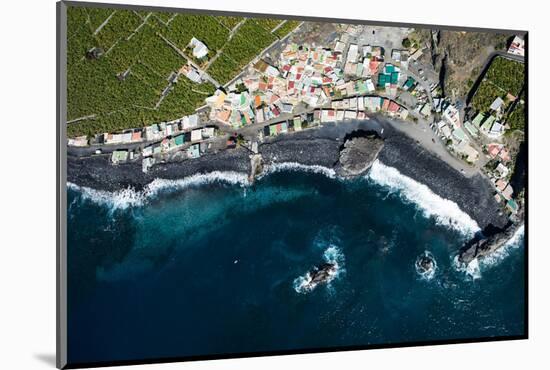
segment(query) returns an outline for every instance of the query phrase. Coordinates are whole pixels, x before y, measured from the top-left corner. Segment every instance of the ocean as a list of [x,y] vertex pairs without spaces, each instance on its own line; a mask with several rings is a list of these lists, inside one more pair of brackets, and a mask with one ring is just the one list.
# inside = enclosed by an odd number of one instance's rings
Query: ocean
[[[246,174],[216,172],[173,181],[157,180],[141,192],[127,190],[110,193],[68,184],[68,358],[70,363],[156,359],[176,357],[387,344],[502,336],[524,335],[524,244],[522,228],[499,253],[483,261],[460,267],[455,258],[461,245],[479,231],[478,225],[454,203],[436,195],[427,187],[376,161],[367,176],[349,181],[336,177],[332,169],[288,163],[273,166],[253,185],[248,184]],[[326,283],[307,290],[303,283],[312,267],[331,262],[338,268]],[[433,257],[436,264],[433,274],[419,274],[414,263],[425,253]]]

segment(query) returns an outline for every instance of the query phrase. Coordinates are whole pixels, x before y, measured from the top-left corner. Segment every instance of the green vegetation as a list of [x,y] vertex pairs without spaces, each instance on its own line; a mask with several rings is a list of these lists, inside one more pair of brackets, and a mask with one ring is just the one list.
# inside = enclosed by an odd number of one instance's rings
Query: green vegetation
[[228,57],[224,54],[222,54],[209,66],[208,72],[212,78],[213,78],[221,84],[224,84],[231,80],[233,76],[237,75],[241,68],[235,61]]
[[407,49],[411,47],[412,45],[412,44],[409,38],[404,38],[402,41],[402,46]]
[[116,10],[105,8],[85,8],[85,12],[86,12],[90,27],[93,33],[112,13],[116,12]]
[[229,30],[220,23],[215,17],[202,15],[182,14],[178,14],[170,23],[164,35],[163,35],[175,44],[180,50],[184,50],[189,43],[192,37],[194,37],[205,43],[210,50],[216,51],[222,48],[228,39],[229,34]]
[[[92,135],[104,132],[114,132],[177,118],[193,112],[198,107],[204,104],[204,99],[215,91],[215,87],[209,83],[196,84],[181,76],[177,83],[170,85],[168,77],[188,62],[184,56],[192,58],[191,50],[187,46],[193,36],[206,44],[210,51],[205,60],[196,62],[205,64],[208,58],[222,51],[208,69],[208,74],[221,83],[226,83],[239,73],[243,67],[273,42],[289,33],[298,25],[299,21],[285,21],[276,32],[271,31],[284,21],[273,19],[248,19],[240,17],[217,16],[106,9],[81,6],[69,6],[67,21],[68,40],[67,61],[67,120],[76,122],[68,124],[68,136]],[[243,21],[230,40],[230,32]]]
[[282,20],[278,19],[274,19],[263,18],[259,19],[256,19],[256,22],[262,27],[266,30],[270,32],[282,22]]
[[514,96],[518,95],[524,83],[524,64],[519,62],[500,57],[496,57],[493,61],[487,73],[486,78],[499,87],[509,92]]
[[264,29],[258,24],[256,20],[251,19],[247,19],[234,35],[232,39],[227,43],[223,50],[225,54],[236,62],[241,67],[242,67],[252,60],[258,53],[275,41],[275,37],[269,32]]
[[122,39],[126,39],[142,22],[138,15],[134,13],[126,11],[116,11],[111,17],[108,22],[95,36],[98,45],[106,51],[110,49],[117,42]]
[[220,23],[226,27],[231,30],[240,22],[245,18],[240,17],[224,16],[219,16],[215,18],[220,22]]
[[244,83],[240,83],[236,85],[236,90],[238,93],[242,93],[246,91],[247,91],[246,85]]
[[525,125],[525,104],[523,100],[519,100],[511,113],[507,117],[506,121],[510,126],[511,129],[510,132],[517,130],[524,131]]
[[497,97],[501,97],[506,102],[506,95],[509,93],[516,97],[519,93],[524,83],[524,67],[523,63],[518,62],[501,57],[496,57],[492,62],[483,80],[480,84],[472,100],[472,104],[475,110],[479,112],[484,112],[488,110],[491,104]]
[[291,20],[287,20],[284,24],[280,26],[277,30],[272,33],[277,37],[281,39],[296,28],[302,22]]
[[132,127],[142,127],[153,123],[177,118],[187,114],[192,114],[197,107],[203,104],[204,98],[214,93],[215,87],[210,84],[197,85],[185,79],[180,79],[163,101],[158,109],[139,107],[124,107],[115,111],[103,113],[84,121],[68,125],[68,136],[71,137],[82,135],[92,135],[98,133],[120,131]]
[[489,81],[483,80],[479,86],[472,100],[472,104],[475,110],[479,112],[483,112],[488,111],[490,106],[494,100],[498,97],[505,98],[506,92],[502,90],[493,84]]
[[174,13],[166,12],[156,12],[155,11],[154,16],[159,19],[164,23],[167,23],[171,18],[175,16],[175,14]]
[[237,31],[229,42],[228,41],[222,50],[224,52],[212,63],[207,71],[210,75],[220,83],[224,84],[229,81],[248,63],[265,48],[277,39],[270,32],[266,30],[254,19],[247,19]]
[[[187,62],[162,37],[171,32],[172,22],[168,28],[164,23],[174,14],[160,13],[148,17],[148,13],[119,10],[107,12],[101,9],[70,6],[68,10],[67,93],[68,106],[67,119],[72,120],[88,117],[68,125],[68,136],[75,136],[84,134],[91,135],[107,131],[112,132],[145,125],[160,121],[174,119],[193,112],[199,106],[203,104],[205,98],[213,93],[216,88],[211,84],[196,84],[182,77],[161,101],[162,94],[169,85],[168,77]],[[212,17],[201,18],[201,31],[197,35],[213,45],[221,47],[223,35],[227,36],[229,31]],[[104,53],[98,58],[87,58],[87,52],[94,47],[103,49]],[[179,18],[188,20],[187,24],[196,27],[198,21],[196,17],[190,21],[179,14],[173,21]],[[95,30],[110,16],[109,21],[94,35]]]

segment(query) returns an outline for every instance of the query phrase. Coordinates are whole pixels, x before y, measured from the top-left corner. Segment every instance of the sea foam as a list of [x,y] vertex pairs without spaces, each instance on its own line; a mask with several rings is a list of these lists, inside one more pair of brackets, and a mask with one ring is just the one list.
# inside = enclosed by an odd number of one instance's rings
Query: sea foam
[[220,171],[215,171],[210,173],[200,174],[196,174],[180,179],[175,180],[161,179],[156,179],[144,187],[142,191],[137,191],[131,187],[124,189],[111,192],[110,191],[98,190],[68,182],[67,187],[80,193],[82,198],[90,201],[116,209],[125,209],[129,207],[136,207],[144,205],[148,200],[155,197],[161,193],[167,193],[192,187],[215,183],[222,183],[244,187],[249,185],[248,176],[243,173],[228,171],[224,172]]
[[498,264],[508,256],[513,251],[517,249],[523,245],[524,235],[524,224],[517,229],[513,235],[503,246],[496,250],[491,254],[485,257],[480,260],[480,264],[481,268],[488,268]]
[[457,254],[453,259],[452,264],[456,271],[464,273],[464,276],[473,280],[481,279],[481,272],[478,258],[474,259],[467,264],[459,261],[459,257]]
[[[326,263],[330,263],[335,265],[335,270],[331,273],[329,277],[326,281],[327,286],[328,286],[330,290],[330,283],[335,279],[345,272],[344,265],[344,255],[338,247],[334,245],[330,245],[323,253],[323,259]],[[312,278],[309,270],[307,273],[294,279],[293,284],[293,289],[298,293],[302,294],[310,292],[318,286],[317,284],[310,284]]]
[[67,188],[79,193],[82,199],[86,200],[115,209],[125,209],[129,207],[142,205],[146,197],[144,192],[138,192],[131,188],[122,189],[112,192],[102,190],[98,190],[84,186],[80,186],[70,182],[67,183]]
[[492,267],[497,265],[505,259],[513,251],[519,248],[523,245],[524,235],[524,227],[522,224],[516,231],[512,237],[501,247],[489,255],[482,258],[476,258],[467,264],[460,262],[458,255],[453,258],[453,265],[456,270],[463,273],[474,280],[481,278],[483,272]]
[[318,165],[306,165],[295,162],[283,162],[279,163],[274,163],[266,166],[265,171],[259,176],[262,177],[273,173],[285,171],[297,171],[321,174],[332,179],[336,178],[336,174],[335,170],[330,168]]
[[395,168],[386,166],[376,159],[366,177],[377,184],[388,188],[393,191],[397,191],[405,201],[416,204],[425,217],[434,219],[437,224],[450,227],[468,236],[473,236],[476,232],[480,231],[480,227],[469,215],[462,211],[456,203],[450,200],[440,197],[425,185],[418,182],[402,174]]
[[[428,251],[426,251],[420,256],[419,256],[415,262],[415,268],[416,272],[422,280],[429,281],[433,279],[436,273],[438,268],[437,263],[433,254]],[[433,262],[433,268],[427,271],[421,268],[420,263],[419,265],[421,258],[426,257],[430,258]]]

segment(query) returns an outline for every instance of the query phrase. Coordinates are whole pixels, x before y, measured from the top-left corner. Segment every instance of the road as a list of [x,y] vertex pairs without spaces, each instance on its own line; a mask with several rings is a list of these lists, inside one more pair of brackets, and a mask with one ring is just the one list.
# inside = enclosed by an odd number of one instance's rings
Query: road
[[210,76],[207,72],[202,70],[198,65],[174,44],[169,40],[164,37],[163,35],[159,34],[160,37],[171,47],[182,57],[187,60],[189,64],[193,66],[202,76],[205,79],[211,83],[216,86],[220,86],[220,83]]
[[467,177],[471,177],[480,171],[475,167],[467,164],[450,153],[443,142],[439,138],[427,125],[419,123],[417,124],[409,122],[388,119],[394,128],[404,133],[413,139],[424,148],[434,154],[439,158],[447,163],[455,169],[463,173]]

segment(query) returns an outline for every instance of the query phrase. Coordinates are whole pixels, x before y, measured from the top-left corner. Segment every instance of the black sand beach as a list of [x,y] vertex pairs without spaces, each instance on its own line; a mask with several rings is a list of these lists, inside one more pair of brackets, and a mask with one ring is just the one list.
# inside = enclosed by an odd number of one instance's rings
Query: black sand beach
[[[320,128],[269,138],[258,147],[265,164],[289,162],[294,162],[306,165],[317,165],[332,168],[338,163],[340,150],[346,136],[356,130],[373,130],[379,132],[386,142],[378,159],[385,165],[396,168],[400,173],[426,185],[437,194],[458,204],[460,208],[472,217],[482,229],[490,225],[504,227],[508,220],[494,199],[491,184],[479,174],[467,177],[404,134],[394,129],[392,125],[405,123],[393,123],[382,117],[365,121],[351,121],[335,124],[327,124]],[[224,150],[214,154],[209,154],[196,159],[156,165],[146,174],[142,172],[141,161],[113,166],[107,156],[86,158],[68,157],[67,180],[72,183],[96,189],[112,191],[130,187],[139,190],[156,178],[169,179],[178,179],[195,174],[217,171],[232,171],[246,173],[250,173],[250,151],[241,148],[232,150]]]

